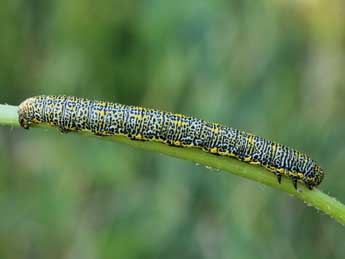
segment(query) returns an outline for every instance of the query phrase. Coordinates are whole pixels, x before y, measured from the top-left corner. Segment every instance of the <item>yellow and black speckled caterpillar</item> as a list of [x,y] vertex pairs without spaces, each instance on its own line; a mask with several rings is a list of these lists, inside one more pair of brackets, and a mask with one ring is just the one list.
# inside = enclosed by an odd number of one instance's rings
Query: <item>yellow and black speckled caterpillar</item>
[[297,190],[297,180],[304,182],[309,189],[320,184],[324,177],[324,173],[320,166],[306,155],[288,147],[239,130],[187,116],[145,108],[100,101],[93,101],[81,98],[64,96],[39,96],[26,99],[20,104],[18,112],[20,125],[27,130],[31,124],[46,123],[53,126],[57,126],[62,132],[77,131],[89,131],[94,134],[103,136],[116,135],[123,135],[135,140],[144,140],[160,142],[179,147],[196,147],[213,154],[232,157],[245,162],[262,165],[276,175],[280,184],[282,175],[288,176]]

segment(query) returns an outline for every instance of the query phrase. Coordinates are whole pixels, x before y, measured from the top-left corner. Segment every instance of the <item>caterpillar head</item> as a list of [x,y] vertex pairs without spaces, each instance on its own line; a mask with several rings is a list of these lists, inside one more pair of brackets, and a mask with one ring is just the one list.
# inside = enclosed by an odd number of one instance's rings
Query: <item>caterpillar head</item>
[[32,97],[25,100],[19,105],[18,110],[18,117],[19,123],[23,128],[28,129],[32,123],[37,123],[41,121],[41,116],[42,112],[43,100],[42,102],[43,96],[41,97]]

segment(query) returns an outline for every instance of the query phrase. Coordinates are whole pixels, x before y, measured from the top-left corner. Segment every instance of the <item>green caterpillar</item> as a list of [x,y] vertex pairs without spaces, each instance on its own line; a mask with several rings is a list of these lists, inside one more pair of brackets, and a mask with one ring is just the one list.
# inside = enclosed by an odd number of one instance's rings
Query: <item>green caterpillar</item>
[[297,189],[297,181],[301,181],[310,189],[320,184],[324,176],[324,172],[318,164],[306,155],[291,148],[233,128],[187,116],[157,110],[100,101],[94,101],[82,98],[65,96],[38,96],[27,99],[19,105],[19,124],[27,130],[31,124],[45,123],[59,128],[61,132],[78,131],[88,131],[100,136],[119,135],[126,136],[133,140],[156,141],[179,147],[196,147],[213,154],[232,157],[251,164],[259,164],[275,174],[280,184],[282,175],[285,175],[291,179],[295,188]]

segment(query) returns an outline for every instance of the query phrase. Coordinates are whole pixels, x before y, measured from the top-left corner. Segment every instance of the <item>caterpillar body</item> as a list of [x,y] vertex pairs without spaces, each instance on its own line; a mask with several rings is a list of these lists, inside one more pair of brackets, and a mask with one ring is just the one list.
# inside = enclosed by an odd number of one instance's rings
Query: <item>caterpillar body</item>
[[209,153],[232,157],[251,164],[259,164],[275,174],[280,184],[283,174],[291,179],[295,188],[297,189],[297,181],[301,181],[310,189],[320,184],[324,176],[324,172],[318,164],[305,154],[283,145],[271,141],[255,135],[216,123],[209,122],[188,116],[139,107],[101,101],[94,101],[82,98],[66,96],[42,96],[27,98],[19,106],[18,112],[20,125],[27,130],[31,124],[38,124],[45,123],[59,128],[61,132],[78,131],[88,131],[99,136],[124,135],[133,140],[156,141],[179,147],[192,147],[199,148]]

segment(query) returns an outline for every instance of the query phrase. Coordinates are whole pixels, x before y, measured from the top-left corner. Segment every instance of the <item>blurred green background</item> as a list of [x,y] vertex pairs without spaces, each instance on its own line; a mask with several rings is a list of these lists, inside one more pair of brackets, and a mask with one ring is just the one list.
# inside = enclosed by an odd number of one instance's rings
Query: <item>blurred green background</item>
[[[183,0],[171,1],[50,0],[3,0],[0,5],[0,103],[18,104],[27,97],[42,94],[65,94],[174,111],[233,126],[296,148],[309,154],[325,168],[327,175],[320,188],[344,202],[345,115],[345,1],[287,1]],[[63,135],[52,130],[34,129],[26,132],[20,128],[0,127],[0,258],[282,258],[345,258],[344,228],[334,220],[284,193],[226,173],[215,172],[189,162],[142,151],[121,144],[69,134]]]

